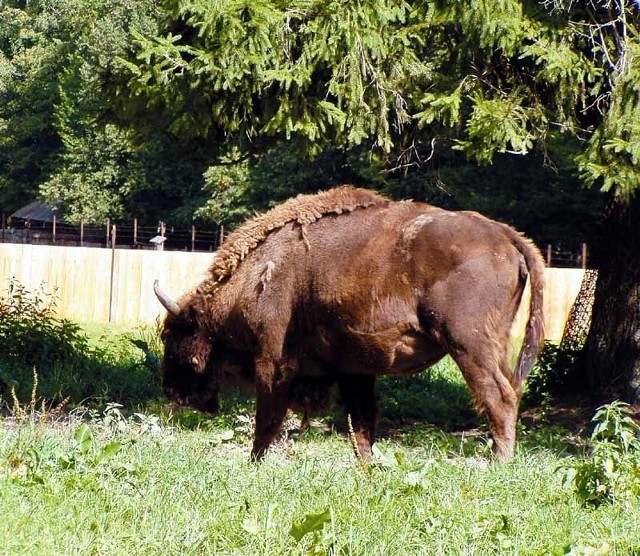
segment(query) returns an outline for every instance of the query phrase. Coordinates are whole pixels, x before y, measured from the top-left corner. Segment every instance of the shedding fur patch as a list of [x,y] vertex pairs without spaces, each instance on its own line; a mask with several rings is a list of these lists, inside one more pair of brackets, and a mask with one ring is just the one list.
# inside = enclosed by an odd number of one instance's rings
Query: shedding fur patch
[[328,214],[341,214],[376,205],[389,204],[387,199],[372,191],[345,185],[315,194],[299,195],[246,222],[230,235],[216,253],[216,257],[209,269],[209,278],[206,289],[212,289],[229,278],[244,258],[261,244],[272,231],[279,229],[291,222],[295,222],[301,226],[303,240],[305,240],[305,227]]
[[271,281],[273,271],[275,267],[275,263],[272,261],[268,261],[264,271],[261,276],[261,280],[263,291],[266,289],[267,283]]

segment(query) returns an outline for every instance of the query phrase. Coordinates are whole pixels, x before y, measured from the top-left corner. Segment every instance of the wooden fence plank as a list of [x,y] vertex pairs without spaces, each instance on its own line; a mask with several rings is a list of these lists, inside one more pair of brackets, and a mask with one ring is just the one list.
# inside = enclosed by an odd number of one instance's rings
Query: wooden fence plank
[[[48,292],[56,287],[59,298],[57,307],[59,315],[80,322],[109,322],[109,297],[111,274],[111,249],[20,244],[0,244],[0,295],[5,295],[10,278],[15,276],[28,290],[35,291],[43,282]],[[111,314],[113,323],[130,325],[153,322],[165,315],[153,292],[153,281],[159,279],[163,289],[176,299],[194,287],[204,278],[212,258],[211,253],[200,253],[117,249],[115,253]],[[584,270],[550,268],[546,270],[545,307],[546,338],[554,340],[561,338],[566,319],[579,290]],[[528,291],[526,292],[514,328],[514,336],[521,335],[527,316]]]

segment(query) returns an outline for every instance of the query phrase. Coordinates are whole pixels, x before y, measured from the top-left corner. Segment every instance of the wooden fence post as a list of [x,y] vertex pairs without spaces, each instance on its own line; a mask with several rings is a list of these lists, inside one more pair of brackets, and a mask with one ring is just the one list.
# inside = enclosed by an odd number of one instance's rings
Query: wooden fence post
[[196,232],[195,225],[192,225],[191,230],[191,252],[194,252],[195,250],[195,236]]
[[116,236],[116,225],[113,225],[111,232],[111,262],[110,279],[109,302],[109,311],[108,322],[111,323],[113,322],[113,295],[115,275],[115,258]]
[[80,226],[80,246],[83,247],[84,241],[84,223],[85,222],[81,221]]
[[53,217],[52,228],[52,242],[55,246],[56,240],[56,216],[54,213]]
[[[166,238],[166,223],[162,221],[160,221],[159,226],[159,234],[162,238]],[[158,249],[162,251],[164,250],[164,241],[163,241],[158,244]]]
[[109,248],[110,232],[110,227],[111,225],[110,220],[108,217],[106,224],[106,236],[105,247]]
[[588,256],[587,249],[587,243],[583,243],[582,246],[582,268],[586,270],[587,268],[587,254]]
[[547,247],[546,257],[546,261],[547,267],[550,267],[551,266],[552,256],[552,248],[550,244],[548,244]]
[[137,218],[134,218],[133,233],[133,245],[135,249],[136,247],[138,242],[137,241],[138,221]]

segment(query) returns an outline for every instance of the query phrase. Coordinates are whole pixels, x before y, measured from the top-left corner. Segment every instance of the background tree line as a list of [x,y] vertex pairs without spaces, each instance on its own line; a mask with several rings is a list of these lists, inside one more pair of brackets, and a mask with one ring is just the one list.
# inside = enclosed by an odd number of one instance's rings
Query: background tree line
[[188,223],[197,217],[232,224],[293,194],[347,182],[378,189],[392,196],[432,201],[446,207],[473,208],[512,223],[539,241],[593,235],[600,274],[592,327],[582,367],[592,393],[621,392],[640,403],[640,234],[637,223],[640,210],[640,46],[637,27],[640,6],[633,0],[293,0],[136,0],[3,0],[0,25],[0,203],[9,210],[36,196],[59,204],[67,220],[130,216]]

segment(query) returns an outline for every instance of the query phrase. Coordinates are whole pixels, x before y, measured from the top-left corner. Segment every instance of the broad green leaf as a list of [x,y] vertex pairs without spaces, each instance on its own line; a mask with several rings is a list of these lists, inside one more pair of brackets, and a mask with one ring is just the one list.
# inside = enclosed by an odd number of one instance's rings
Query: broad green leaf
[[306,535],[309,533],[322,530],[325,524],[331,521],[331,512],[330,508],[326,508],[326,509],[316,514],[307,514],[301,522],[293,523],[288,533],[298,542]]
[[122,448],[122,443],[116,441],[112,441],[104,447],[104,448],[99,454],[96,459],[96,464],[104,460],[112,457],[119,452]]
[[80,451],[84,456],[90,451],[93,445],[93,436],[90,427],[86,424],[82,424],[75,433],[74,437],[78,445]]

